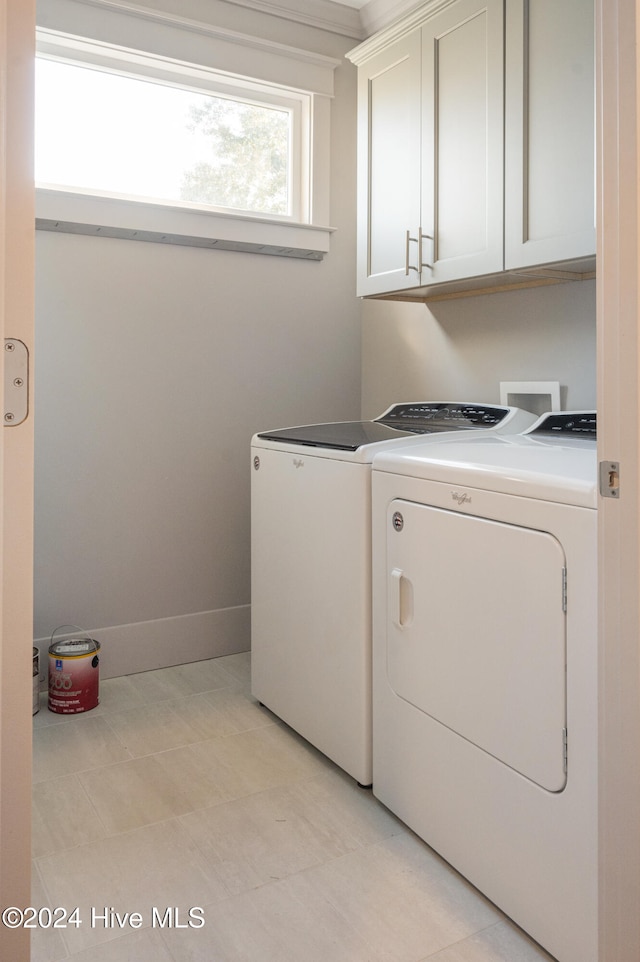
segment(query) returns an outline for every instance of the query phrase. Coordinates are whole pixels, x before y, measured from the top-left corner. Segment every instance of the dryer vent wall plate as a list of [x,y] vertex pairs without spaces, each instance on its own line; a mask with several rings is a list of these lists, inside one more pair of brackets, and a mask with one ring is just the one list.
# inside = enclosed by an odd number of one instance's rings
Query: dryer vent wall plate
[[561,410],[560,397],[560,383],[556,381],[512,381],[508,382],[500,382],[500,403],[504,405],[513,405],[537,415],[541,415],[548,412]]

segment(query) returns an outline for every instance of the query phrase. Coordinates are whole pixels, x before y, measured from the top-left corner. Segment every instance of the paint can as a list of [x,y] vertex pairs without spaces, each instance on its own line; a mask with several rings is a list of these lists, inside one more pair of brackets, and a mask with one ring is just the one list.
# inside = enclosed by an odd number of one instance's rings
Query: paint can
[[34,646],[33,649],[33,709],[32,714],[35,715],[39,710],[39,649]]
[[68,637],[54,642],[55,634],[64,629],[75,628],[81,635],[83,630],[70,625],[64,625],[56,629],[52,634],[49,649],[48,688],[48,707],[50,711],[63,714],[73,714],[87,711],[97,706],[99,702],[99,642],[86,636],[80,637]]

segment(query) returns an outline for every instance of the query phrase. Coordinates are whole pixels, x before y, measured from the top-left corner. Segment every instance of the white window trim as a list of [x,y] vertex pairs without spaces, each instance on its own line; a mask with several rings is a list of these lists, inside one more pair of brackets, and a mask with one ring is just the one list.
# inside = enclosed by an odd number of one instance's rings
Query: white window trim
[[296,224],[258,216],[229,214],[197,208],[189,209],[162,202],[152,203],[125,198],[60,189],[38,188],[36,192],[36,228],[40,230],[110,237],[215,249],[243,251],[320,260],[329,250],[329,241],[332,228],[306,224]]
[[[305,190],[300,222],[273,217],[156,202],[41,185],[36,190],[36,228],[225,249],[250,251],[320,260],[328,251],[332,229],[329,225],[329,151],[330,101],[333,94],[333,73],[339,61],[254,38],[208,27],[207,60],[229,63],[229,44],[234,49],[235,73],[163,54],[142,52],[114,42],[85,38],[44,27],[37,30],[38,50],[47,56],[99,65],[135,75],[139,73],[167,79],[192,79],[195,84],[213,89],[232,83],[236,88],[257,81],[275,91],[287,84],[277,79],[277,61],[281,60],[280,76],[288,79],[292,60],[298,64],[296,88],[288,86],[309,116],[310,137],[299,146]],[[181,47],[178,28],[184,29],[184,21],[172,23],[173,44],[163,44],[171,53]],[[91,0],[90,5],[112,14],[108,4]],[[121,9],[114,20],[127,20]],[[255,55],[259,49],[266,55],[266,59]],[[211,47],[212,34],[215,38],[215,51]],[[63,9],[70,0],[61,0]],[[220,45],[225,55],[219,55]]]

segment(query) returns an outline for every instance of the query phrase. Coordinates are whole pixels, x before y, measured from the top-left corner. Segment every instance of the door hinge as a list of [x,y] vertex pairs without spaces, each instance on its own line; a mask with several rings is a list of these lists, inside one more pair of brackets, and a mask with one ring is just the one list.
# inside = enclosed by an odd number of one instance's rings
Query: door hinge
[[566,776],[568,769],[568,747],[567,728],[563,728],[563,771]]
[[20,424],[28,417],[28,390],[29,356],[28,349],[22,341],[12,338],[5,338],[4,343],[4,401],[3,422],[5,426],[15,426]]
[[566,567],[562,567],[562,609],[563,613],[567,613],[567,571]]
[[619,462],[609,461],[601,461],[599,464],[599,492],[602,497],[611,498],[620,498],[620,466]]

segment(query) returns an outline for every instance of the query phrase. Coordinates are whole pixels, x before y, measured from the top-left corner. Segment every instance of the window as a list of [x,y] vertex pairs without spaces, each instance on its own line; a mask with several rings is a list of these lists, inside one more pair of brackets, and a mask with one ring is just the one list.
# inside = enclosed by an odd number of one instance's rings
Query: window
[[300,123],[300,104],[282,97],[259,98],[256,89],[250,99],[210,93],[62,61],[38,58],[36,68],[36,179],[38,183],[148,199],[170,201],[304,219],[298,179],[294,177],[292,145]]
[[[317,221],[328,209],[328,96],[210,68],[79,38],[40,30],[36,71],[36,170],[38,228],[90,233],[93,227],[113,236],[253,250],[319,259],[328,249],[328,228]],[[295,228],[286,238],[276,225]],[[242,230],[229,226],[232,219],[243,223]],[[266,234],[264,223],[274,225]]]

